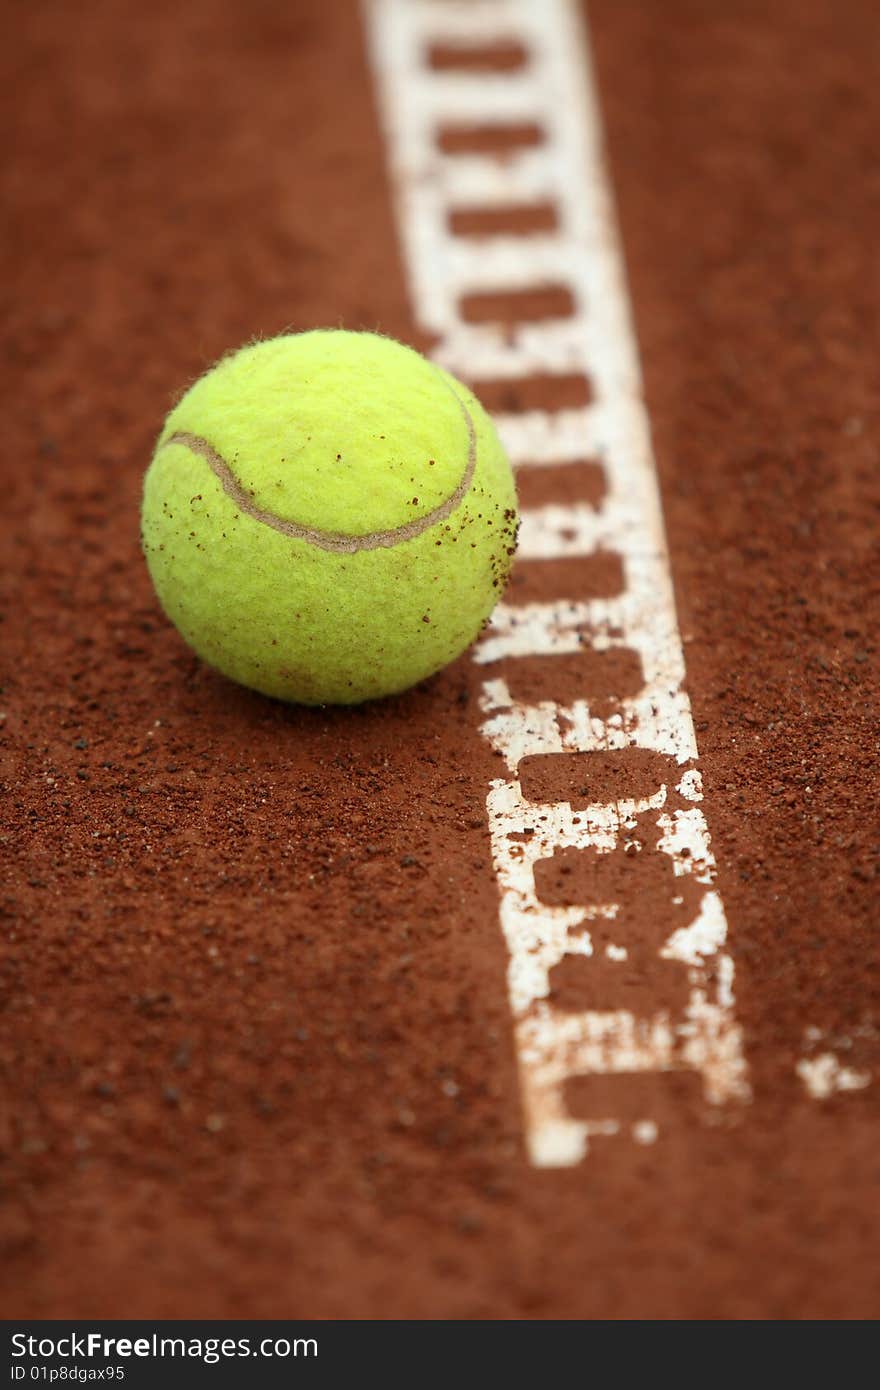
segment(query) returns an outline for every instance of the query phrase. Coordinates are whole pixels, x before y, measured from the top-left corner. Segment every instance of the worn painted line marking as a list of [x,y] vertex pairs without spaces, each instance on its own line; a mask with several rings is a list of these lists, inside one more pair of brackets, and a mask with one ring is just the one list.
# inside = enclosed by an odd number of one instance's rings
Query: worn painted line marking
[[[624,592],[595,600],[571,593],[518,605],[510,592],[473,655],[483,674],[483,734],[505,759],[507,774],[492,782],[487,799],[519,1065],[529,1153],[537,1166],[574,1165],[598,1142],[625,1134],[641,1145],[661,1140],[660,1073],[691,1074],[707,1106],[748,1100],[750,1092],[733,997],[734,974],[705,815],[660,503],[611,195],[602,160],[600,126],[587,43],[574,0],[363,0],[410,287],[419,326],[438,340],[434,359],[480,389],[480,379],[528,379],[547,372],[582,372],[593,386],[590,405],[558,411],[536,409],[496,419],[514,463],[525,470],[591,457],[603,466],[608,486],[599,509],[566,496],[523,514],[518,567],[609,551],[621,558]],[[573,700],[521,704],[513,697],[518,661],[546,659],[550,689],[553,659],[586,650],[639,659],[644,681],[639,693],[601,702],[586,688]],[[628,982],[619,971],[636,957],[631,922],[640,908],[638,883],[606,892],[607,870],[623,853],[648,855],[667,883],[661,922],[649,922],[656,979],[681,981],[677,1007],[651,994],[651,962],[635,1008],[619,1007]],[[521,290],[551,282],[568,290],[576,312],[563,320],[500,326],[462,322],[461,299],[481,291]],[[467,239],[450,233],[450,215],[458,210],[551,202],[557,210],[557,232]],[[508,75],[432,70],[427,57],[432,45],[519,44],[528,57],[522,69]],[[511,124],[540,126],[542,143],[501,154],[441,151],[439,130]],[[619,1002],[562,1009],[554,1003],[552,975],[563,963],[602,971]],[[571,860],[588,869],[577,902],[541,900],[535,877]],[[613,800],[590,799],[599,757],[607,777],[625,749],[646,757],[639,787],[614,784]],[[612,1099],[572,1115],[566,1087],[593,1078]],[[640,1078],[656,1086],[657,1102],[622,1118],[624,1083]],[[549,801],[528,800],[527,786],[560,788]]]

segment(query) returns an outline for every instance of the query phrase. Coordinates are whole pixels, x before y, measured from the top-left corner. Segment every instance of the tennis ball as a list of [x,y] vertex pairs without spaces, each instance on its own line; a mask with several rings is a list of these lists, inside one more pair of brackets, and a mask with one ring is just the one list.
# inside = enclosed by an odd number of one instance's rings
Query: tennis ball
[[512,472],[493,425],[473,394],[451,376],[399,342],[370,333],[319,330],[257,342],[221,360],[189,389],[167,418],[143,485],[142,536],[147,563],[163,609],[198,656],[230,678],[267,695],[309,704],[352,703],[401,691],[438,670],[462,652],[476,636],[503,590],[515,548],[516,500]]

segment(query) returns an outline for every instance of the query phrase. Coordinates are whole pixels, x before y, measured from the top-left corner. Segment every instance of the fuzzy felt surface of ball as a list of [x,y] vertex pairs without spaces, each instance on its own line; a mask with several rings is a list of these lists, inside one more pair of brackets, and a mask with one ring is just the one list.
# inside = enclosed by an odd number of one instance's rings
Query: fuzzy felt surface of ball
[[515,549],[517,510],[512,471],[493,424],[471,391],[417,352],[389,338],[344,330],[316,330],[257,342],[224,358],[187,390],[165,422],[143,485],[142,541],[149,570],[164,611],[198,656],[230,678],[267,695],[306,704],[353,703],[402,691],[448,664],[473,641],[503,591]]

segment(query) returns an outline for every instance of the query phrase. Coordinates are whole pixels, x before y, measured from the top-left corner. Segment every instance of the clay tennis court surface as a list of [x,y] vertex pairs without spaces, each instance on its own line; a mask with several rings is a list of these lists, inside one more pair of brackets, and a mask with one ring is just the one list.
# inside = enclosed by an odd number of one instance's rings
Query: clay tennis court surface
[[[603,1120],[581,1155],[532,1149],[486,800],[504,760],[484,732],[486,670],[470,655],[403,697],[350,710],[289,708],[232,686],[195,660],[159,611],[138,548],[140,480],[170,401],[223,351],[255,336],[328,325],[376,329],[432,351],[410,285],[367,11],[353,3],[160,3],[141,9],[8,4],[1,101],[5,107],[4,474],[2,1066],[0,1264],[6,1317],[846,1318],[877,1315],[880,1052],[877,928],[878,313],[880,21],[872,3],[590,4],[595,77],[642,369],[709,830],[736,985],[727,1008],[740,1081],[713,1101],[697,1069],[673,1065],[572,1076],[559,1092],[573,1121]],[[640,1017],[682,1011],[682,979],[658,953],[658,913],[687,914],[690,887],[674,905],[645,821],[637,865],[606,859],[632,931],[629,961],[571,954],[548,974],[553,1018],[639,1003]],[[571,312],[564,285],[474,293],[461,310],[470,324],[552,321]],[[552,235],[558,211],[536,200],[519,210],[458,207],[449,230],[461,240]],[[523,507],[602,507],[603,470],[585,455],[571,497],[558,470],[521,469]],[[547,904],[576,903],[592,893],[596,859],[572,848],[538,864],[534,879]],[[580,407],[578,382],[559,371],[502,388],[486,404],[502,412]],[[498,83],[529,61],[513,40],[470,55],[440,43],[428,58],[435,74],[470,66]],[[568,654],[515,668],[529,707],[564,697],[580,677]],[[505,133],[446,131],[444,158],[540,148],[540,132],[508,122]],[[630,695],[639,670],[627,647],[593,679],[600,704]],[[520,780],[537,805],[577,800],[546,763],[526,762]],[[619,558],[606,551],[579,575],[599,599],[621,583]],[[521,562],[509,603],[543,594],[540,562]]]

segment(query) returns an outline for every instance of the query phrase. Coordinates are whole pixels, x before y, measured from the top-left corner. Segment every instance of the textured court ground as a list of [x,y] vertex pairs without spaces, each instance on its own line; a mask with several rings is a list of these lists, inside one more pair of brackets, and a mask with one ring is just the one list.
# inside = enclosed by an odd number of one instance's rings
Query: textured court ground
[[[877,1315],[877,1104],[880,1049],[877,985],[878,244],[880,192],[876,166],[878,18],[870,3],[590,4],[592,50],[656,464],[708,825],[735,973],[735,1015],[751,1098],[709,1104],[693,1068],[574,1079],[565,1094],[572,1115],[651,1119],[658,1131],[595,1133],[581,1162],[537,1167],[530,1152],[486,797],[504,760],[483,733],[486,668],[469,657],[402,698],[349,712],[286,708],[229,686],[191,657],[158,611],[138,549],[140,479],[169,400],[222,351],[253,336],[329,324],[378,329],[434,351],[412,293],[374,51],[361,5],[195,3],[135,13],[118,4],[10,6],[1,97],[7,122],[4,353],[7,386],[4,567],[0,1187],[3,1305],[9,1316],[838,1317]],[[610,957],[599,978],[551,972],[551,1007],[573,1014],[641,989],[645,1012],[681,1007],[681,986],[652,952],[638,959],[625,989]],[[608,476],[586,455],[569,496],[558,470],[522,469],[524,506],[601,507]],[[580,409],[579,374],[496,387],[496,413]],[[467,323],[554,319],[572,307],[553,285],[534,296],[470,297]],[[516,692],[534,706],[569,695],[579,669],[523,663]],[[584,861],[559,858],[534,871],[544,901],[565,905]],[[621,561],[572,568],[573,600],[614,595]],[[598,681],[610,702],[639,685],[628,647]],[[546,597],[547,574],[533,558],[511,585],[511,602]],[[553,234],[555,210],[539,200],[518,215],[517,236]],[[499,230],[464,207],[450,231],[467,242]],[[665,891],[649,870],[631,902],[658,903]],[[495,135],[471,131],[499,161],[515,157]],[[503,138],[541,158],[534,129]],[[513,47],[495,56],[496,77],[520,61]],[[649,934],[657,914],[632,912],[633,931]],[[554,799],[536,768],[535,802]]]

